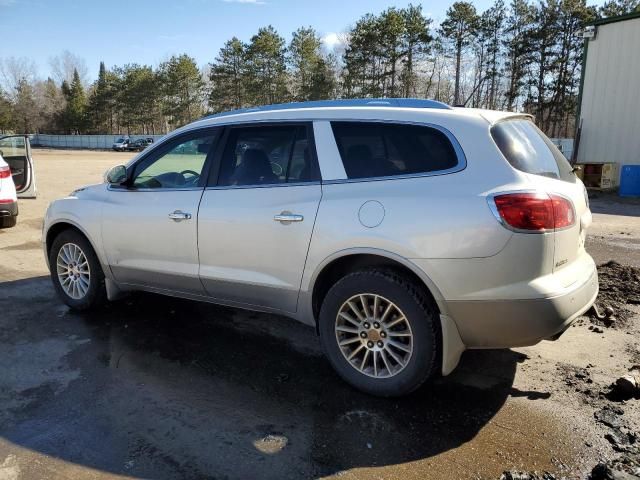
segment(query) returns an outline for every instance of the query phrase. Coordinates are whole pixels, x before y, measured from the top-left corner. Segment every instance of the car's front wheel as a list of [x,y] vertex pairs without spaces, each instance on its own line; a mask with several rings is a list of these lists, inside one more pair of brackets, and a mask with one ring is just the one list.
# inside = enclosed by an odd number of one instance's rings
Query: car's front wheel
[[74,310],[86,310],[101,305],[106,297],[105,279],[100,263],[92,247],[87,239],[77,231],[69,229],[62,232],[54,239],[49,254],[49,262],[52,281],[57,292],[62,301]]
[[319,327],[322,344],[329,361],[343,379],[362,391],[379,396],[399,396],[409,393],[417,388],[436,372],[439,326],[437,312],[431,301],[420,288],[407,278],[392,271],[371,269],[354,272],[343,277],[329,290],[322,304],[319,321]]

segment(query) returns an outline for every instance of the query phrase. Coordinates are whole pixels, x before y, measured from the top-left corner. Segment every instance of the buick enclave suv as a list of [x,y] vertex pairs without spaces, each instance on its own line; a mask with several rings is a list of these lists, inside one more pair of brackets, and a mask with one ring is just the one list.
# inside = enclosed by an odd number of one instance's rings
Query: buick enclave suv
[[84,310],[136,289],[289,316],[316,328],[330,363],[347,382],[369,393],[385,396],[407,394],[433,375],[451,373],[465,349],[526,346],[557,337],[594,302],[598,289],[596,266],[583,247],[591,216],[584,187],[563,156],[527,115],[452,107],[431,100],[367,99],[276,105],[213,115],[179,129],[142,152],[128,164],[109,170],[105,183],[82,188],[50,204],[45,219],[43,245],[55,287],[62,300],[73,309]]

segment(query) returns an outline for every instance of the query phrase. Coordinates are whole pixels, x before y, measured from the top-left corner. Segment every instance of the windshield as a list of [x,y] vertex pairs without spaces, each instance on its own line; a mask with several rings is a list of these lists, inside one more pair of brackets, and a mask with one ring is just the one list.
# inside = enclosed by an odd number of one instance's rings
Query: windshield
[[125,139],[124,138],[120,138],[114,143],[124,143],[125,141]]
[[572,181],[576,178],[572,173],[572,167],[564,156],[544,133],[536,127],[534,123],[527,119],[521,118],[499,122],[491,128],[491,134],[496,144],[508,162],[515,168],[526,173],[534,174],[568,181]]

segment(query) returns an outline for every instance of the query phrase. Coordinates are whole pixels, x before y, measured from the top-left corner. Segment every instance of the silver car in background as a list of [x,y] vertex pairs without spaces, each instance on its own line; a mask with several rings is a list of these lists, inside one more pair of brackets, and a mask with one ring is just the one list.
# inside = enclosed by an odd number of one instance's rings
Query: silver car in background
[[348,383],[374,395],[391,396],[409,393],[433,375],[451,373],[465,349],[525,346],[557,337],[594,302],[598,289],[596,267],[583,245],[591,216],[584,187],[560,152],[526,115],[452,107],[429,100],[367,99],[277,105],[213,115],[175,131],[134,158],[129,164],[110,169],[103,184],[84,187],[50,204],[45,219],[43,245],[55,287],[62,300],[73,309],[85,310],[135,289],[290,316],[317,329],[329,362]]
[[121,137],[116,140],[112,145],[112,150],[117,151],[123,152],[127,150],[131,142],[131,140],[127,137]]

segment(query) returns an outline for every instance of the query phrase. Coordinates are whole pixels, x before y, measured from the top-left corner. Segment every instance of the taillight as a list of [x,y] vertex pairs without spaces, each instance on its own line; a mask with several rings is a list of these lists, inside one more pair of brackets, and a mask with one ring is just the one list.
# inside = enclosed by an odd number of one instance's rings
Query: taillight
[[575,217],[573,207],[569,200],[558,195],[542,193],[508,193],[494,196],[493,201],[495,208],[495,213],[499,220],[512,229],[536,232],[542,232],[569,227],[575,223]]
[[10,167],[8,166],[0,166],[0,179],[7,178],[9,178],[11,175]]
[[554,221],[554,229],[560,229],[572,226],[575,222],[575,216],[573,207],[571,203],[568,199],[557,195],[549,194],[549,196],[553,205]]

